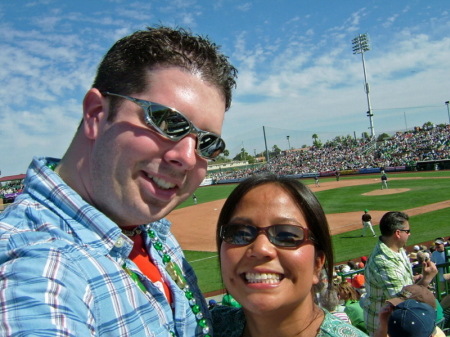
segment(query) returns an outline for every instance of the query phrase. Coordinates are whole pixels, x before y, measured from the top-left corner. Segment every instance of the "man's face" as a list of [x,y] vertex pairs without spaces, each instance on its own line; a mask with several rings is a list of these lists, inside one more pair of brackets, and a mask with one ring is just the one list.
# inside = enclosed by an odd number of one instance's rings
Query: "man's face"
[[400,239],[402,243],[402,247],[406,245],[408,238],[409,240],[410,232],[410,225],[408,221],[405,221],[403,229],[399,230]]
[[444,243],[437,243],[436,241],[435,246],[437,251],[442,252],[445,250]]
[[[117,109],[117,114],[113,122],[105,122],[106,116],[98,122],[98,131],[92,144],[89,172],[90,184],[88,191],[92,204],[121,226],[134,226],[159,220],[192,194],[206,176],[207,162],[196,153],[196,136],[192,134],[177,142],[166,139],[144,123],[144,110],[132,101],[124,100]],[[199,77],[173,67],[151,71],[150,86],[145,92],[129,95],[133,97],[169,106],[181,112],[202,130],[213,132],[220,135],[225,111],[225,102],[219,90],[205,82]],[[108,98],[103,98],[104,104],[108,105]]]

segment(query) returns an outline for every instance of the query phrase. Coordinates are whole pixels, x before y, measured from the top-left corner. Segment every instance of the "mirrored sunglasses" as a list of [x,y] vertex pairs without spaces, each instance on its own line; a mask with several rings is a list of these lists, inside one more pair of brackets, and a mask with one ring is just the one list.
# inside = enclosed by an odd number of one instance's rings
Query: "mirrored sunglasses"
[[255,241],[259,234],[264,233],[272,244],[278,247],[283,248],[294,249],[299,247],[307,241],[316,242],[315,238],[310,233],[308,229],[300,226],[290,225],[274,225],[266,227],[258,227],[251,225],[239,224],[231,223],[220,227],[220,238],[225,242],[232,245],[248,245]]
[[217,134],[199,129],[185,116],[180,112],[172,108],[156,103],[124,95],[107,92],[103,92],[102,95],[116,96],[126,99],[138,105],[144,110],[145,114],[144,118],[146,124],[151,126],[160,134],[164,137],[174,142],[178,141],[192,133],[197,136],[197,152],[202,158],[213,160],[225,150],[225,141]]

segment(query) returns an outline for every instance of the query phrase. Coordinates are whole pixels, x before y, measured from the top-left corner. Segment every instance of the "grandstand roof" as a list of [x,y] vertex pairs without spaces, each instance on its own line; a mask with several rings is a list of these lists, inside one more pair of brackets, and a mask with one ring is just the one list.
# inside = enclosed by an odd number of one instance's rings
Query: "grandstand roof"
[[26,175],[24,174],[18,174],[20,175],[15,175],[2,177],[0,178],[0,182],[2,182],[18,180],[24,179]]

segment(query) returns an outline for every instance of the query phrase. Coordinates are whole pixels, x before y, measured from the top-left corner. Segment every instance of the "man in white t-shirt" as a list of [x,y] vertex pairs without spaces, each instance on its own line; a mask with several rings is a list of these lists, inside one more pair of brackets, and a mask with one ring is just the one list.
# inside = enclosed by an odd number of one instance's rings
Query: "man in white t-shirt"
[[[442,264],[446,262],[445,251],[445,240],[441,237],[435,239],[434,243],[435,243],[436,250],[431,254],[431,261],[432,261],[437,265]],[[438,268],[440,283],[440,289],[442,292],[445,288],[446,282],[450,281],[450,273],[445,273],[445,271],[443,267],[439,268]]]

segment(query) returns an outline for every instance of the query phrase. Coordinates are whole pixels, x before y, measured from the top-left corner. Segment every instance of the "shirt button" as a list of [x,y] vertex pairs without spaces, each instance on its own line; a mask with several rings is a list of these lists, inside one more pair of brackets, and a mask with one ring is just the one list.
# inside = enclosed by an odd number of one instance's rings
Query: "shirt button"
[[124,242],[123,238],[119,237],[115,244],[115,247],[119,248],[123,247],[124,243]]

